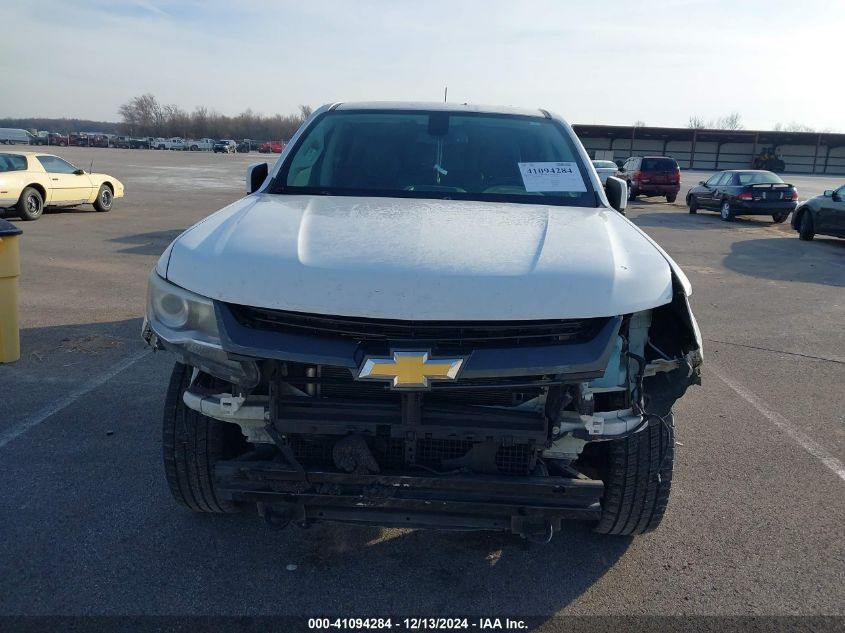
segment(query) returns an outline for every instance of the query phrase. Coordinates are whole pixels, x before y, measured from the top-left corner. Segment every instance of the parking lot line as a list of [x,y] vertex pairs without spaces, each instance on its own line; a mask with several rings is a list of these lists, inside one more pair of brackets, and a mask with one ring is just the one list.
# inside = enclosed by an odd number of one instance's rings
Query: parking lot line
[[833,472],[845,483],[845,465],[835,457],[829,454],[821,445],[798,429],[783,416],[767,406],[755,395],[725,375],[711,364],[705,364],[706,368],[723,382],[731,389],[751,405],[762,415]]
[[104,384],[126,369],[150,354],[151,350],[145,349],[131,355],[112,366],[108,369],[90,379],[61,398],[22,420],[16,425],[4,433],[0,434],[0,449],[50,417],[64,409],[83,396]]

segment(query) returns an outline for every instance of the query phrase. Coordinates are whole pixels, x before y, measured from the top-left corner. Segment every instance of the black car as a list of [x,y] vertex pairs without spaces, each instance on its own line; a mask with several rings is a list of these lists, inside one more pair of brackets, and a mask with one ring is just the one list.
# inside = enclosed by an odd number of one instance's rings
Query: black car
[[233,140],[217,140],[212,147],[213,153],[235,153],[237,146],[236,142]]
[[723,221],[732,221],[736,215],[770,215],[776,223],[784,222],[797,205],[798,191],[793,185],[785,183],[779,176],[769,171],[755,170],[727,170],[716,173],[706,181],[702,181],[687,193],[686,200],[690,213],[695,214],[700,209],[718,211]]
[[792,228],[799,232],[800,240],[812,240],[816,234],[828,235],[838,237],[845,237],[845,184],[835,190],[827,190],[821,195],[802,202],[793,215]]

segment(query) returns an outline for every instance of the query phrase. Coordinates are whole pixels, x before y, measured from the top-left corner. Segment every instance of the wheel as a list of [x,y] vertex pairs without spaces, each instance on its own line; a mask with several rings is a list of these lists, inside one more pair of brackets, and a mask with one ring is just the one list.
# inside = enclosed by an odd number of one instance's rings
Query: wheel
[[647,428],[626,438],[608,442],[606,448],[606,463],[602,477],[605,486],[602,504],[602,514],[594,531],[604,534],[625,535],[641,534],[654,530],[660,523],[664,515],[670,493],[674,458],[674,416],[670,413],[661,420],[656,416],[651,417]]
[[694,196],[688,196],[687,202],[689,209],[689,214],[696,214],[699,207],[697,200]]
[[199,149],[200,148],[196,145],[192,145],[190,148],[191,151],[198,151]]
[[723,221],[733,221],[734,217],[732,214],[730,206],[730,202],[726,199],[722,203],[720,207],[720,216]]
[[815,234],[813,220],[810,212],[807,210],[802,214],[799,227],[799,238],[805,241],[809,241],[813,239]]
[[27,221],[37,220],[43,214],[44,205],[42,196],[38,190],[32,187],[26,187],[23,191],[19,199],[16,209],[20,218]]
[[676,201],[677,197],[677,193],[670,193],[672,194],[667,194],[666,198],[668,203],[673,203]]
[[786,212],[782,212],[780,213],[776,213],[772,215],[773,221],[776,223],[782,223],[786,220],[790,213]]
[[628,185],[628,200],[631,201],[635,200],[637,193],[634,188],[629,182]]
[[216,497],[213,471],[215,462],[237,456],[243,450],[244,442],[239,427],[206,417],[187,407],[182,400],[183,393],[190,383],[192,368],[177,362],[173,370],[167,392],[163,420],[163,458],[166,478],[172,495],[177,502],[197,512],[216,513],[233,513],[239,511],[239,506]]
[[108,185],[104,184],[99,188],[96,200],[92,203],[95,209],[100,212],[107,212],[111,210],[113,201],[113,191]]

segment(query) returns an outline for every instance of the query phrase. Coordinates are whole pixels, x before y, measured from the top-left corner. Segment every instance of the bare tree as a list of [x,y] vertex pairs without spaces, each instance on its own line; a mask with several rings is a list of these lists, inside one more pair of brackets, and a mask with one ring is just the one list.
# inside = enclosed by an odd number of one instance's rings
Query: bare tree
[[705,129],[707,126],[705,121],[703,117],[697,115],[689,116],[687,127],[690,129]]
[[134,97],[120,107],[119,112],[123,120],[123,125],[126,131],[131,134],[149,135],[154,133],[160,125],[162,118],[162,109],[155,97],[150,92],[140,96]]
[[180,136],[184,137],[189,135],[190,120],[189,115],[175,104],[169,104],[162,107],[161,112],[161,133],[166,136]]
[[811,126],[800,123],[792,122],[785,125],[779,122],[772,128],[776,131],[793,132],[808,132],[812,133],[819,132],[823,133],[828,132],[831,130],[825,129],[820,130]]
[[285,115],[278,114],[268,117],[248,109],[234,117],[225,116],[204,106],[198,106],[190,114],[175,104],[161,105],[151,93],[129,99],[118,109],[122,120],[120,127],[123,132],[131,135],[154,136],[166,136],[230,138],[249,138],[255,140],[289,140],[305,119],[311,115],[312,107],[305,105],[300,105],[297,113]]
[[191,132],[194,138],[203,138],[209,136],[208,124],[209,116],[207,108],[203,106],[198,106],[190,116],[191,122]]
[[743,125],[741,121],[741,115],[737,112],[733,112],[729,114],[718,118],[713,127],[717,129],[734,130],[739,130],[743,129]]
[[696,115],[689,116],[687,128],[692,129],[714,129],[737,130],[743,129],[743,125],[741,121],[741,115],[737,112],[733,112],[727,115],[705,121],[703,117]]

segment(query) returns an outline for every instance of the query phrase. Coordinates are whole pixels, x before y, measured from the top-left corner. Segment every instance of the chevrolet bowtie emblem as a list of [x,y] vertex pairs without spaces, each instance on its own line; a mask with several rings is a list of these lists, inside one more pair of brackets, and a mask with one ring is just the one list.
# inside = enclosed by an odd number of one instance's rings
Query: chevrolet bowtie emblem
[[429,388],[431,380],[455,380],[464,362],[464,358],[442,359],[430,359],[427,351],[394,351],[391,358],[367,357],[360,370],[358,379],[392,381],[392,388]]

